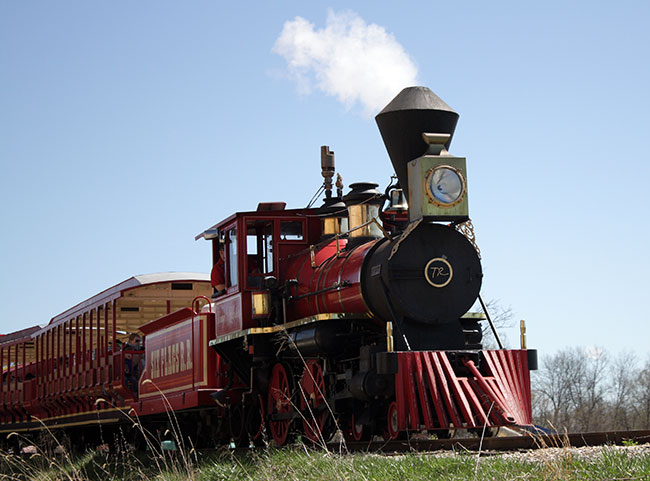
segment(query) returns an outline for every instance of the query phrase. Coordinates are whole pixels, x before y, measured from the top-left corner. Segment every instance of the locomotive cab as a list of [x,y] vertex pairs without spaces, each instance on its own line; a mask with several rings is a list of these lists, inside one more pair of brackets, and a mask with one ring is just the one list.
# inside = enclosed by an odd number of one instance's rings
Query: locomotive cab
[[260,204],[255,212],[238,212],[200,234],[195,238],[212,241],[212,262],[214,267],[218,263],[220,245],[225,250],[224,273],[226,288],[224,293],[213,297],[213,307],[216,317],[216,334],[220,336],[247,329],[273,324],[283,320],[282,309],[274,308],[269,289],[277,285],[279,279],[285,279],[287,259],[314,244],[320,239],[320,220],[314,215],[314,209],[285,210],[282,202]]

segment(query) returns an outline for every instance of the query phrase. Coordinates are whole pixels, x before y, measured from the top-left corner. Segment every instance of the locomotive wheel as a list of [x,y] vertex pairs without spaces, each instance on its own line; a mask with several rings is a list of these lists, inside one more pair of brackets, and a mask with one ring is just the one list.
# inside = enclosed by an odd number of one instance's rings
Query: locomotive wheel
[[387,421],[386,432],[384,433],[384,437],[387,441],[390,440],[396,440],[400,434],[398,424],[398,415],[396,402],[392,402],[388,407],[387,416]]
[[[291,401],[292,381],[288,371],[282,363],[276,363],[272,371],[269,383],[269,387],[267,403],[267,411],[269,416],[289,414],[293,411],[293,406]],[[269,420],[269,428],[272,438],[278,446],[284,445],[288,440],[292,419],[280,419],[278,420]]]
[[345,430],[343,434],[347,442],[369,441],[371,438],[371,430],[367,427],[362,424],[357,423],[354,414],[353,414],[348,422]]
[[303,414],[303,427],[306,438],[313,443],[321,441],[326,442],[328,437],[324,432],[328,411],[321,408],[326,401],[325,396],[325,383],[322,368],[317,360],[309,360],[307,362],[300,381],[301,394],[300,399],[300,409]]
[[258,395],[255,402],[248,408],[247,421],[247,429],[250,436],[250,440],[254,443],[255,446],[262,446],[264,443],[264,422],[265,416],[263,400],[261,395]]
[[246,428],[243,406],[240,404],[230,408],[229,423],[231,438],[237,447],[244,447],[248,446],[248,434]]

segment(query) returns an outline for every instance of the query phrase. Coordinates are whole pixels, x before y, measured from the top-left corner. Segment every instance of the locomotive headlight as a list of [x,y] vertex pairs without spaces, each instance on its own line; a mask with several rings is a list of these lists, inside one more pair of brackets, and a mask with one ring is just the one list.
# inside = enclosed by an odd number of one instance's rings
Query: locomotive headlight
[[450,207],[455,205],[462,201],[466,191],[466,183],[461,171],[454,167],[447,165],[439,165],[428,170],[425,177],[426,194],[430,202],[442,207]]
[[408,189],[409,221],[413,222],[422,219],[429,221],[447,221],[464,222],[469,218],[467,172],[465,158],[452,156],[445,152],[443,142],[449,137],[439,134],[422,134],[429,145],[429,150],[423,155],[410,161],[408,165]]

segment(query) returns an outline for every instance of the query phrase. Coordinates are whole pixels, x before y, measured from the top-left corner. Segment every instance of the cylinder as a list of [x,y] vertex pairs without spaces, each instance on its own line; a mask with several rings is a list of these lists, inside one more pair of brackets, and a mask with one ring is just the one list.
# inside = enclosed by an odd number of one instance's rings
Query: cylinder
[[345,322],[336,320],[325,322],[317,323],[290,333],[293,342],[293,346],[304,356],[313,356],[324,353],[331,354],[341,351],[345,344],[344,339],[349,328],[349,324]]

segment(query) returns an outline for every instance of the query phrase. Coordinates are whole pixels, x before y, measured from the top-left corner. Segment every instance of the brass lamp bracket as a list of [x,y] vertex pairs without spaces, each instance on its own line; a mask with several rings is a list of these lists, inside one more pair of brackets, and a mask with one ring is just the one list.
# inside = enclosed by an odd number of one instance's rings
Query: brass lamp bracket
[[440,156],[449,155],[448,151],[446,150],[445,145],[449,140],[451,136],[449,134],[429,133],[423,132],[422,137],[425,143],[429,146],[427,151],[424,155],[433,155]]

